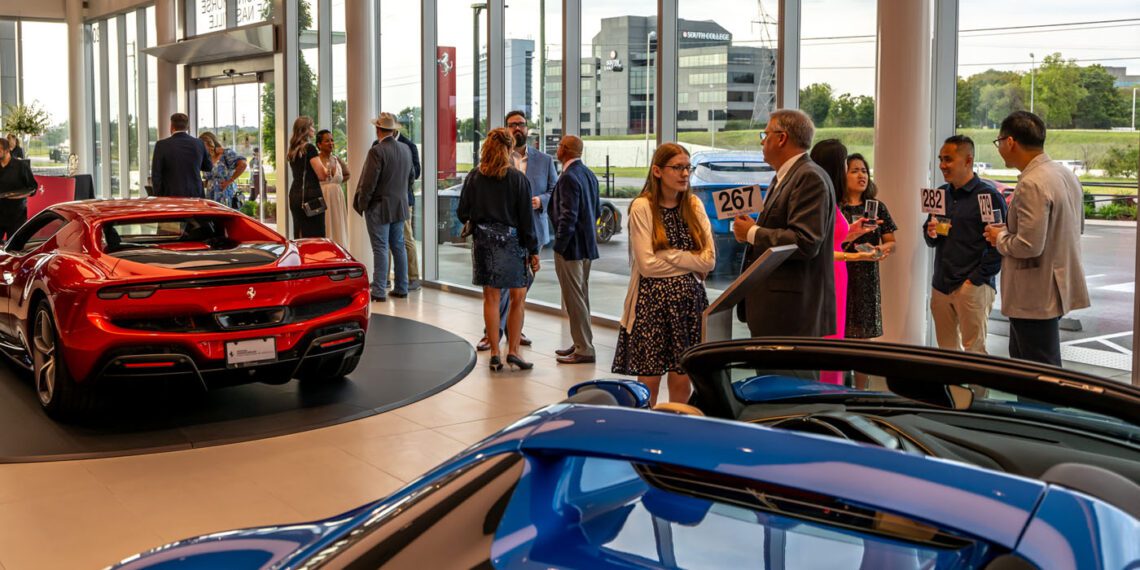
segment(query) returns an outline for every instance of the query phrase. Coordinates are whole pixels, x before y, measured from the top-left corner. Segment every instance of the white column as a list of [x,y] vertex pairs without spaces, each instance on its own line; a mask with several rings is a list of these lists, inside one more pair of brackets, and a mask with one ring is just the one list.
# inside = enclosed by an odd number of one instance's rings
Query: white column
[[66,20],[68,28],[69,132],[71,152],[77,155],[79,161],[77,173],[91,173],[94,162],[91,155],[94,147],[88,139],[91,119],[88,113],[88,94],[90,89],[89,68],[86,55],[86,34],[83,19],[83,0],[68,0],[66,6]]
[[564,135],[579,135],[581,131],[581,108],[582,86],[581,57],[581,35],[582,31],[581,0],[563,0],[562,77],[562,131]]
[[438,105],[439,78],[437,54],[438,46],[437,5],[434,0],[421,0],[421,56],[422,145],[421,156],[423,200],[419,205],[423,218],[423,235],[419,252],[423,265],[421,276],[424,281],[435,281],[439,278],[438,255],[438,191],[439,167],[438,152],[439,142]]
[[[657,145],[677,140],[677,71],[679,36],[678,29],[678,2],[674,0],[658,0],[657,36],[659,39],[656,52],[656,88],[650,109],[656,109],[655,116],[650,117],[654,123]],[[651,54],[647,52],[647,58],[651,58]],[[653,153],[646,153],[650,158]]]
[[505,13],[504,0],[488,0],[487,19],[488,27],[487,48],[487,71],[485,79],[487,83],[488,130],[504,126],[504,116],[507,111],[505,99],[505,43],[504,39]]
[[[156,71],[157,109],[153,110],[157,115],[158,135],[160,139],[170,136],[170,129],[169,120],[171,115],[182,110],[178,109],[178,93],[177,64],[171,63],[160,58],[157,62]],[[176,30],[177,16],[177,0],[158,0],[155,5],[156,29],[155,45],[164,45],[173,43],[177,41]]]
[[[347,107],[346,111],[348,163],[352,176],[348,186],[349,205],[351,205],[367,154],[375,137],[375,129],[370,123],[376,107],[373,90],[375,69],[372,40],[379,37],[373,30],[373,2],[369,0],[346,0],[345,6],[346,34],[346,68],[355,71],[347,74]],[[350,210],[348,217],[349,249],[353,256],[367,266],[369,277],[372,271],[372,251],[363,217]]]
[[778,26],[777,63],[777,89],[776,108],[799,108],[798,95],[800,76],[801,30],[801,0],[779,0]]
[[932,0],[878,0],[878,31],[876,103],[873,176],[898,228],[896,253],[880,265],[884,340],[917,344],[923,344],[927,311],[926,300],[930,283],[925,277],[929,261],[929,250],[920,239],[917,229],[923,220],[918,190],[931,184],[931,10]]

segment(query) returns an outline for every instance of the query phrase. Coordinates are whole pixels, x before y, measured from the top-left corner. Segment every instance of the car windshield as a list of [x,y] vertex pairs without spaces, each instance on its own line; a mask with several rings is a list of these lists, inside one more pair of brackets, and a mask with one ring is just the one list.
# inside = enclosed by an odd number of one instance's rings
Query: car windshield
[[[771,403],[792,404],[809,402],[832,403],[861,407],[927,408],[932,410],[944,408],[916,397],[915,389],[925,386],[941,386],[932,379],[895,374],[890,377],[862,370],[757,370],[755,366],[743,363],[733,363],[728,366],[726,379],[730,382],[736,399],[745,404]],[[967,401],[952,411],[959,413],[996,416],[1075,429],[1140,444],[1140,426],[1133,421],[1088,410],[1072,404],[1051,403],[965,381],[952,384],[968,391]]]

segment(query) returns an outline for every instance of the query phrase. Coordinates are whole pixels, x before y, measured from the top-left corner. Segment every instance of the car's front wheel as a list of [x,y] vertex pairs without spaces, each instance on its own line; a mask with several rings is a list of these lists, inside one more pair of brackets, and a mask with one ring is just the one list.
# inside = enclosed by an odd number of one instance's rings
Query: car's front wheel
[[33,380],[40,403],[48,414],[56,418],[72,417],[88,411],[94,407],[94,396],[93,391],[77,384],[69,372],[63,357],[52,312],[49,303],[43,299],[36,308],[32,325],[30,349],[32,353],[33,369]]

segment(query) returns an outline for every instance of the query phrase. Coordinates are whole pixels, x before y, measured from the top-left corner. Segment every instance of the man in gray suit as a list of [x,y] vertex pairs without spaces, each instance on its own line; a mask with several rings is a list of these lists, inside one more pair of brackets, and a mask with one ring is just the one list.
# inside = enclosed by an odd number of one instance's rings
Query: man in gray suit
[[403,239],[403,223],[409,213],[408,194],[408,181],[412,171],[412,158],[408,147],[395,139],[400,125],[391,113],[383,113],[371,122],[376,128],[378,143],[370,149],[359,181],[354,200],[354,209],[364,215],[369,233],[373,252],[373,277],[371,285],[371,297],[373,301],[383,302],[387,300],[389,283],[388,278],[389,249],[394,263],[395,283],[391,293],[393,297],[403,298],[408,296],[408,275],[407,256]]
[[1001,310],[1010,320],[1009,351],[1011,357],[1061,366],[1059,320],[1066,312],[1091,306],[1080,257],[1080,228],[1083,194],[1080,182],[1072,171],[1052,160],[1044,151],[1046,131],[1043,121],[1032,113],[1018,110],[1003,120],[995,144],[1006,165],[1021,171],[1009,209],[1008,224],[991,224],[985,228],[985,237],[1003,255],[1001,274]]
[[745,267],[770,247],[793,244],[799,248],[774,271],[762,285],[749,293],[744,302],[746,321],[753,336],[821,336],[833,334],[836,329],[836,306],[832,244],[836,211],[835,195],[830,178],[807,154],[812,144],[814,126],[810,118],[800,110],[782,109],[772,113],[761,140],[765,160],[778,170],[769,186],[763,209],[757,223],[747,216],[738,216],[733,222],[733,231],[737,240],[748,245],[745,255]]

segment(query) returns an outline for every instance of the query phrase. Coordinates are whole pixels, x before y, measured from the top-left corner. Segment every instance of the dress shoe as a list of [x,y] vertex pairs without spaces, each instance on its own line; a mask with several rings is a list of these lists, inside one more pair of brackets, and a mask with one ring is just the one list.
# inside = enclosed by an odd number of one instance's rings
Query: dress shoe
[[571,364],[596,363],[596,357],[576,354],[571,354],[567,356],[561,356],[556,359],[559,364]]
[[408,297],[408,293],[400,293],[393,291],[389,292],[389,296],[397,298],[406,298]]
[[489,367],[492,372],[502,371],[503,365],[498,354],[490,357]]
[[506,358],[506,362],[512,369],[516,367],[522,370],[528,370],[533,368],[533,363],[522,360],[521,357],[509,353]]
[[555,354],[560,357],[573,355],[576,349],[576,348],[573,344],[569,347],[564,349],[559,349],[555,350]]
[[421,289],[422,287],[420,280],[416,279],[414,280],[410,280],[408,286],[408,291],[416,291]]
[[477,351],[490,351],[491,346],[487,337],[483,337],[477,344],[476,347]]
[[386,302],[388,297],[384,296],[380,296],[372,295],[370,299],[374,302]]
[[532,345],[532,341],[525,334],[521,334],[521,338],[520,342],[521,346],[530,346]]

